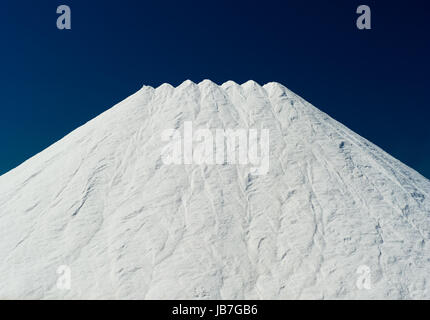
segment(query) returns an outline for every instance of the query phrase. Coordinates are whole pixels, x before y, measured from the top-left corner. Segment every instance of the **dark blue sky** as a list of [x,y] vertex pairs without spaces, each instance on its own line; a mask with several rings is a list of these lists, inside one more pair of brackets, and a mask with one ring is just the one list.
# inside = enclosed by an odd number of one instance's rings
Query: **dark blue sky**
[[[272,81],[280,82],[359,134],[368,139],[425,176],[430,178],[429,81],[430,70],[429,5],[424,1],[320,1],[295,0],[273,1],[269,0],[255,1],[69,1],[22,1],[2,0],[0,4],[0,38],[1,42],[0,103],[0,175],[6,172],[58,140],[71,131],[136,91],[144,84],[157,86],[165,82],[177,85],[187,78],[197,82],[208,78],[219,84],[231,79],[240,83],[252,79],[262,84]],[[72,12],[72,31],[61,31],[56,28],[56,7],[62,4],[70,5]],[[357,7],[361,4],[369,5],[372,10],[372,30],[359,31],[355,25]]]

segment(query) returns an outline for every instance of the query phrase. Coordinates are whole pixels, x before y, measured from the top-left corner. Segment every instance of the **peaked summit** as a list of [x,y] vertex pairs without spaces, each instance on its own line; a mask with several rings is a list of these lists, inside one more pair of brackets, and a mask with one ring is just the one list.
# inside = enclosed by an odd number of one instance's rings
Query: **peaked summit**
[[[242,85],[229,81],[220,86],[206,80],[198,84],[188,81],[175,88],[166,83],[155,89],[147,86],[0,178],[0,299],[260,299],[373,299],[430,299],[430,181],[345,127],[278,83],[271,83],[261,86],[251,80]],[[241,163],[206,164],[166,164],[162,159],[162,151],[166,144],[161,138],[165,129],[183,130],[185,121],[191,121],[194,128],[235,130],[268,129],[270,134],[269,169],[265,175],[251,175],[248,165]]]

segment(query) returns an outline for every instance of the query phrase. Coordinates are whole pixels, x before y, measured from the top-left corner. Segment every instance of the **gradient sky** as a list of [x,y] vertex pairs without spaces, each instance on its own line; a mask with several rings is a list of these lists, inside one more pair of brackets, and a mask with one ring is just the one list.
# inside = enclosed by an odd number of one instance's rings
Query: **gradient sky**
[[[207,78],[219,84],[231,79],[239,83],[252,79],[262,84],[272,81],[280,82],[328,114],[430,179],[429,79],[430,71],[429,4],[425,1],[309,1],[305,0],[263,1],[82,1],[22,1],[2,0],[0,4],[0,111],[0,174],[5,173],[136,91],[143,85],[157,86],[167,81],[175,86],[188,79],[198,82]],[[359,31],[356,27],[356,8],[361,4],[369,5],[372,10],[372,30]],[[72,31],[56,29],[56,7],[62,4],[70,5],[72,13]]]

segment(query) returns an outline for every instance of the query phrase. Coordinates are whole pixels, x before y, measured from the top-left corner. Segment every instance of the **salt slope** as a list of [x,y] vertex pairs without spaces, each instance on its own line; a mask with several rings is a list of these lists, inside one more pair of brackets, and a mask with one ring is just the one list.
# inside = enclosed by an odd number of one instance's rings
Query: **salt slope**
[[[269,83],[262,87],[251,80],[241,86],[231,81],[219,86],[207,80],[197,84],[186,81],[176,88],[166,84],[155,89],[147,86],[0,178],[0,298],[145,299],[205,299],[295,299],[430,298],[430,182],[377,147],[354,133],[278,83]],[[161,160],[161,131],[167,128],[180,128],[189,119],[195,127],[224,128],[266,128],[270,130],[270,170],[267,175],[249,176],[246,167],[238,165],[203,166],[195,165],[166,166]],[[72,273],[71,289],[67,291],[57,289],[57,269],[61,264],[70,266]],[[357,268],[368,265],[371,272],[371,290],[357,288]]]

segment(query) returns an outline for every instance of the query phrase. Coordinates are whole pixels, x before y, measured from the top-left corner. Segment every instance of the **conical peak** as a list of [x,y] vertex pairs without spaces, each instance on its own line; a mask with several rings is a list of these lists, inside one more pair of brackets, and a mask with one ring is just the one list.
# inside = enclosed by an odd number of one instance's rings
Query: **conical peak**
[[170,84],[168,83],[164,83],[162,84],[156,88],[156,90],[160,90],[164,91],[165,90],[170,90],[175,88]]
[[188,79],[186,80],[180,84],[177,88],[185,88],[193,86],[196,86],[196,84],[192,81]]
[[258,83],[253,80],[249,80],[241,85],[243,86],[241,87],[248,88],[261,88],[261,87]]
[[281,90],[286,89],[283,85],[277,82],[269,82],[263,86],[266,90],[270,90],[279,89]]
[[156,95],[164,96],[168,96],[172,94],[174,91],[174,87],[171,85],[167,83],[163,83],[163,84],[156,88],[155,91]]
[[212,81],[208,79],[203,79],[205,80],[201,81],[198,85],[200,88],[205,87],[218,87],[218,85]]
[[290,90],[281,84],[277,82],[270,82],[266,84],[262,87],[265,89],[269,96],[285,96],[289,98],[291,98],[295,96],[295,94]]
[[147,92],[151,92],[155,90],[152,86],[143,85],[141,89],[139,90],[142,91]]
[[231,80],[229,80],[225,82],[220,86],[224,89],[227,89],[231,87],[239,87],[240,85],[235,82]]
[[258,95],[259,96],[267,96],[267,93],[265,89],[256,82],[252,80],[250,80],[246,82],[241,86],[244,90],[246,92]]

